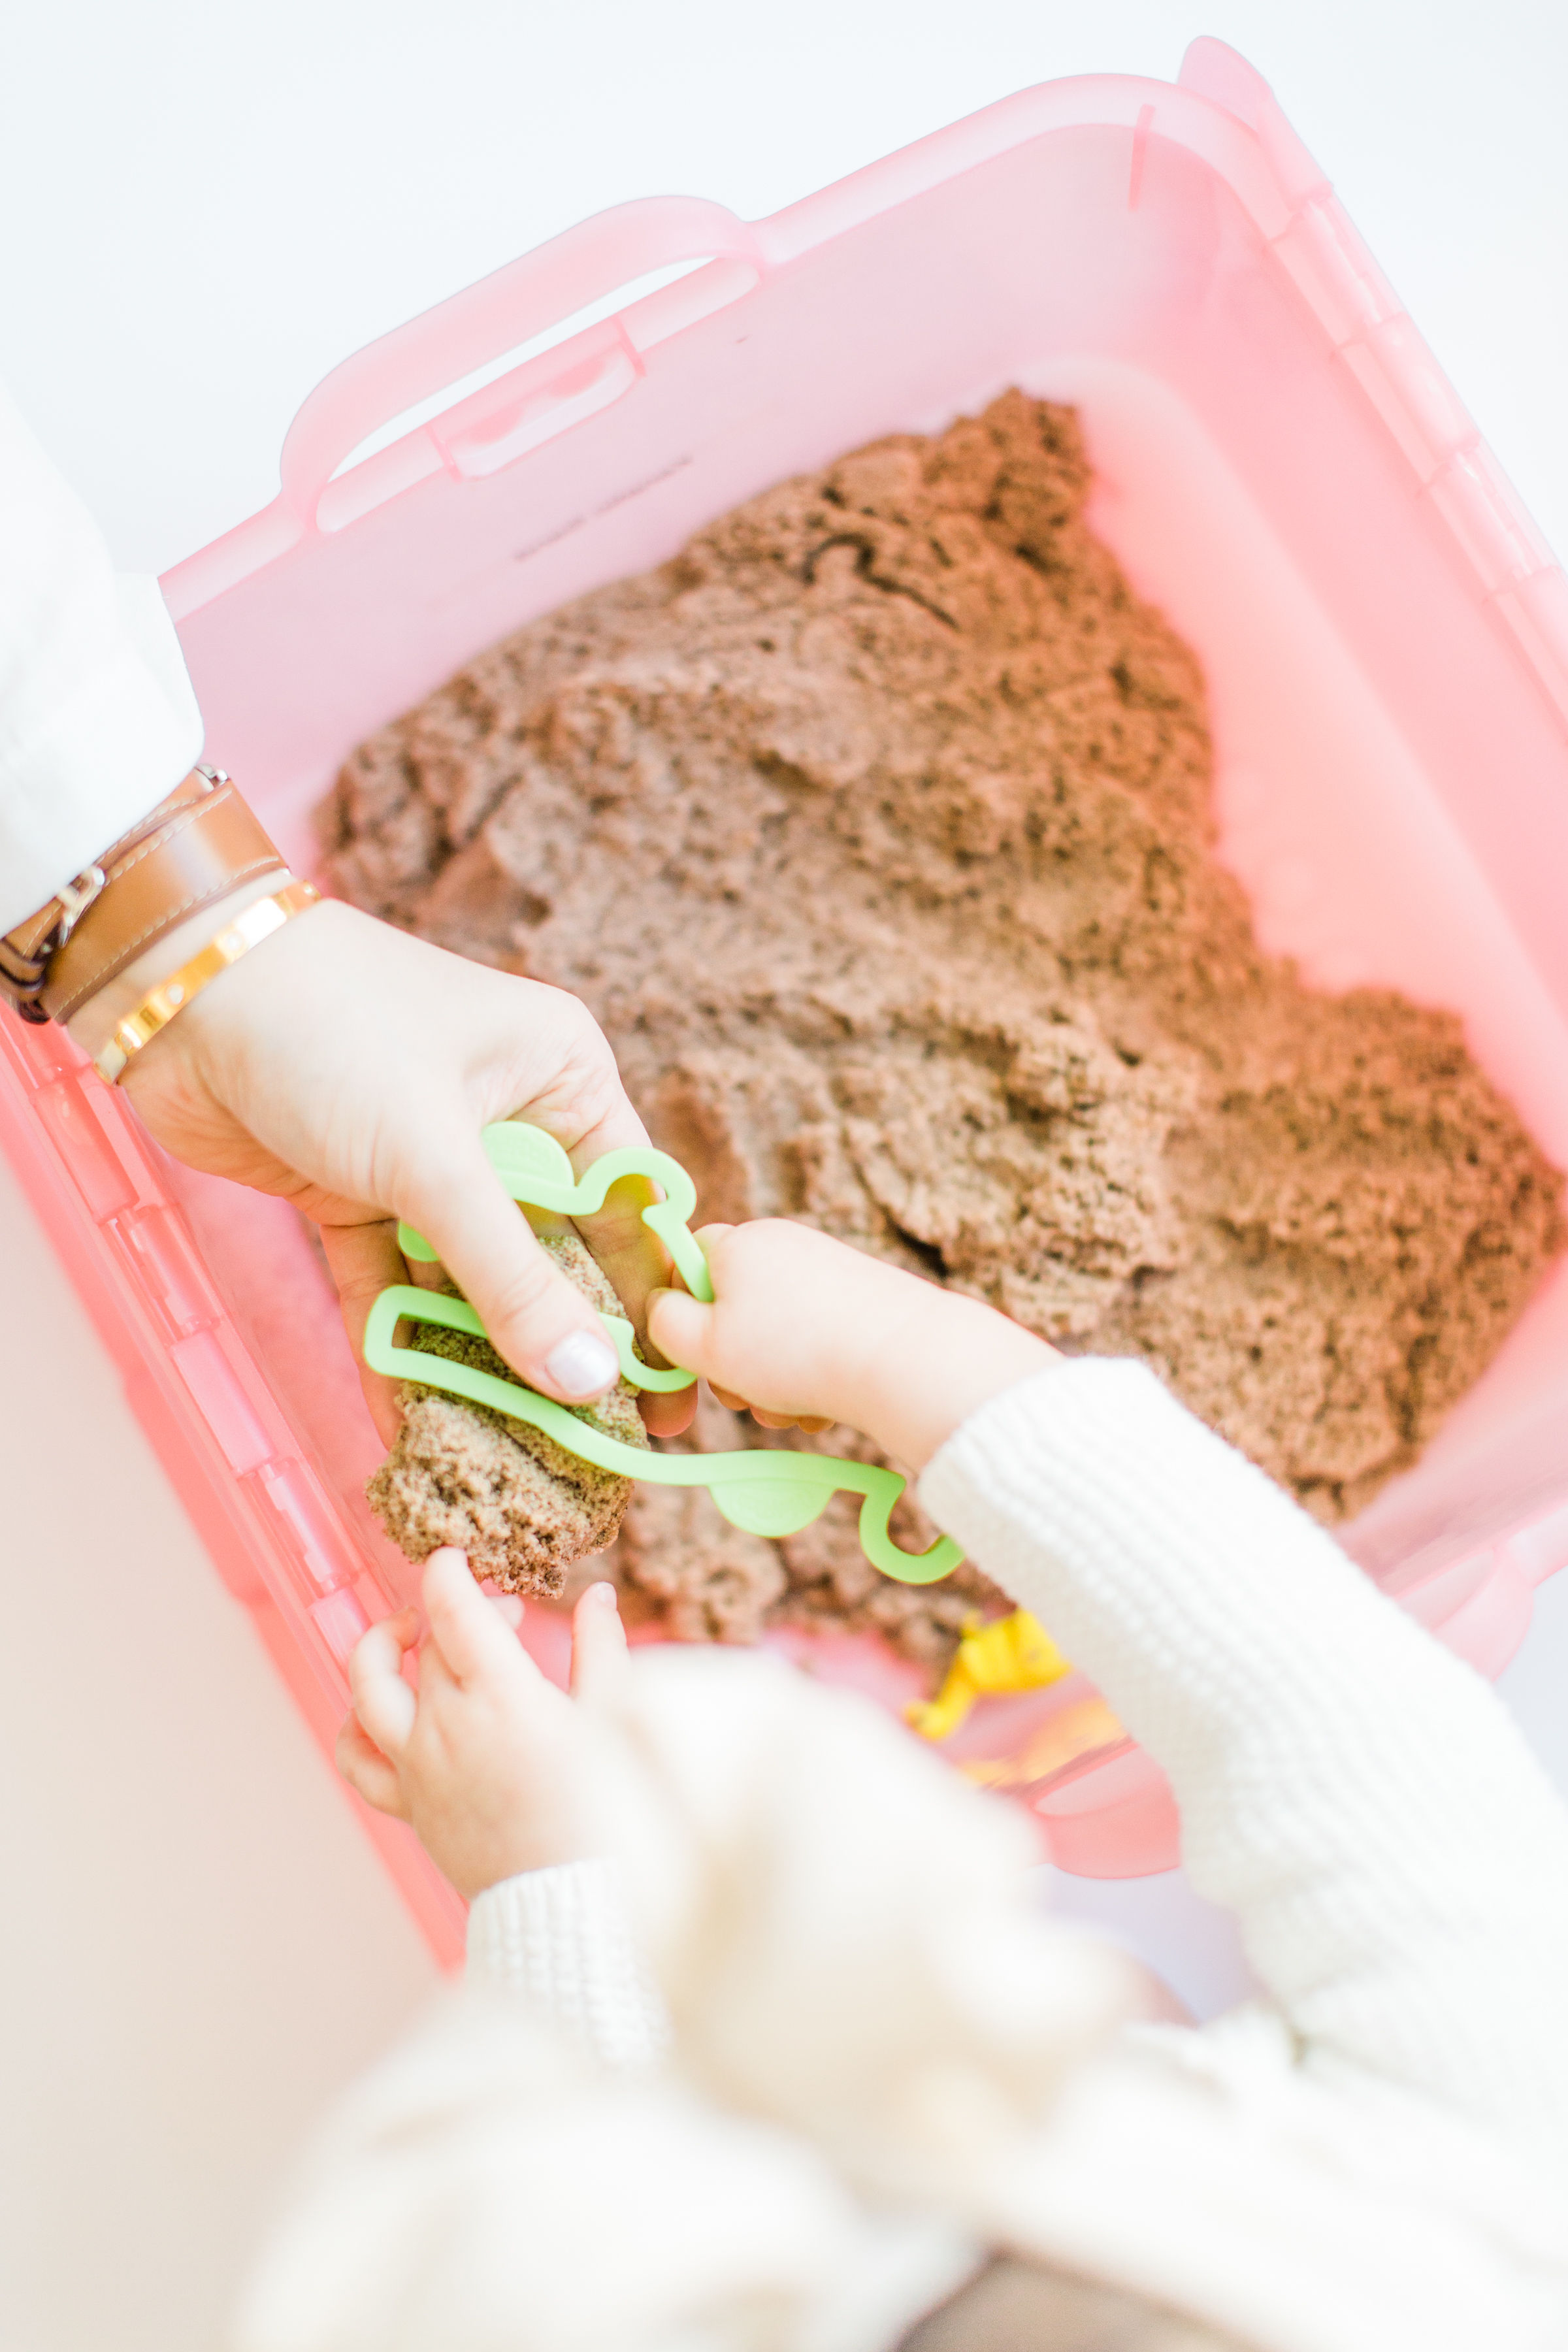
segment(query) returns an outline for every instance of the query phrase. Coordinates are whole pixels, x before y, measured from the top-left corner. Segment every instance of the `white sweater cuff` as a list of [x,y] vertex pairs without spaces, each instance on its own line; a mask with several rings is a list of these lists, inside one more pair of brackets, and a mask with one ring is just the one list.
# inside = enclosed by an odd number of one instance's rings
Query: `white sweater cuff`
[[593,1858],[521,1874],[484,1891],[470,1908],[467,1943],[468,1979],[521,1996],[532,2009],[565,2030],[612,2067],[634,2067],[651,2063],[661,2055],[670,2037],[668,2018],[637,1943],[614,1863]]

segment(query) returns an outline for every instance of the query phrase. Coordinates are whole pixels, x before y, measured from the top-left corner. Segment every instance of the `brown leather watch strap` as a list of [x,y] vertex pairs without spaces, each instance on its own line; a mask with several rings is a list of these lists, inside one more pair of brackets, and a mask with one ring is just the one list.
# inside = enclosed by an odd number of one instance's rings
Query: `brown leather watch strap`
[[214,782],[197,778],[197,791],[181,791],[101,861],[106,880],[50,960],[39,1002],[50,1019],[65,1021],[167,931],[256,876],[287,871],[284,860],[226,777]]
[[96,862],[0,940],[0,996],[11,1002],[26,1020],[43,1023],[49,1017],[40,1001],[51,961],[83,914],[106,886],[109,876],[138,843],[158,829],[174,810],[204,797],[222,780],[215,771],[198,766],[142,819],[109,846]]

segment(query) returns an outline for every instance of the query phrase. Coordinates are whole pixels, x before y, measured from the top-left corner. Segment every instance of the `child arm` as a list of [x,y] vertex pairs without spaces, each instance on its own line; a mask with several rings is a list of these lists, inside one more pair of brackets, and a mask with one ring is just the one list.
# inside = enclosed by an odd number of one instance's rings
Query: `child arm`
[[1080,1360],[1019,1386],[982,1411],[943,1449],[921,1480],[921,1499],[1011,1592],[1042,1616],[1171,1778],[1183,1817],[1184,1859],[1196,1890],[1237,1913],[1249,1957],[1319,2072],[1347,2066],[1398,2082],[1505,2127],[1565,2129],[1568,2058],[1556,2021],[1568,1951],[1568,1819],[1494,1693],[1373,1589],[1329,1537],[1265,1477],[1173,1402],[1150,1371],[1131,1362]]
[[1183,1818],[1184,1859],[1195,1889],[1237,1914],[1249,1958],[1316,2073],[1350,2069],[1396,2083],[1509,2130],[1568,2131],[1568,2042],[1560,2031],[1561,1986],[1568,1978],[1568,1818],[1495,1694],[1374,1589],[1323,1530],[1131,1361],[1060,1359],[1002,1317],[796,1229],[756,1225],[707,1243],[719,1298],[711,1309],[666,1293],[652,1326],[661,1348],[779,1417],[813,1411],[849,1421],[924,1471],[921,1500],[994,1580],[1045,1623],[1171,1779]]
[[[532,2017],[555,2022],[607,2064],[637,2068],[658,2057],[668,2039],[668,2021],[632,1930],[615,1866],[597,1853],[585,1801],[585,1747],[574,1704],[545,1679],[513,1635],[521,1603],[485,1600],[458,1551],[431,1554],[423,1576],[424,1628],[417,1693],[403,1676],[404,1658],[420,1638],[419,1613],[411,1609],[370,1629],[350,1662],[353,1708],[338,1738],[338,1766],[365,1801],[411,1824],[442,1871],[468,1902],[468,1979],[520,1997]],[[579,1600],[574,1620],[573,1689],[604,1692],[625,1665],[626,1645],[611,1585],[595,1584]]]

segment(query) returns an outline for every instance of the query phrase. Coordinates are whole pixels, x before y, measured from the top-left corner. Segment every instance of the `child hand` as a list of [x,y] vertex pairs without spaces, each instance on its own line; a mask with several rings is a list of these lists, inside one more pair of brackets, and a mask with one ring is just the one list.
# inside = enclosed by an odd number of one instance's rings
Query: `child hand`
[[715,1290],[715,1304],[706,1307],[683,1291],[656,1289],[649,1300],[649,1333],[661,1354],[707,1378],[721,1402],[751,1408],[764,1426],[823,1427],[837,1420],[858,1428],[910,1466],[919,1469],[977,1405],[1055,1360],[1053,1349],[979,1302],[931,1284],[805,1226],[780,1219],[740,1226],[710,1225],[699,1234]]
[[[336,1762],[344,1778],[370,1804],[411,1824],[432,1858],[466,1900],[521,1872],[584,1857],[590,1849],[582,1801],[586,1732],[573,1701],[548,1682],[514,1636],[521,1603],[489,1601],[474,1582],[462,1552],[443,1548],[426,1561],[421,1591],[428,1631],[419,1643],[417,1612],[411,1609],[372,1627],[354,1650],[349,1669],[353,1708],[338,1738]],[[574,1616],[573,1690],[599,1689],[625,1665],[626,1643],[612,1586],[600,1582],[582,1596]],[[403,1658],[418,1643],[418,1693],[402,1677]]]

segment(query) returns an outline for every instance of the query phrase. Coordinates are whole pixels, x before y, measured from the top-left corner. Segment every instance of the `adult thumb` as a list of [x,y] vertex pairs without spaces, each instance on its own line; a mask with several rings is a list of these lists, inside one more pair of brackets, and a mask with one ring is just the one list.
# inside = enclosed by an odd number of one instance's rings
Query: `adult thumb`
[[521,1212],[501,1187],[476,1137],[472,1149],[437,1171],[416,1174],[397,1213],[422,1233],[482,1320],[492,1344],[529,1385],[562,1402],[581,1403],[605,1392],[619,1376],[618,1358],[595,1309],[542,1249]]

